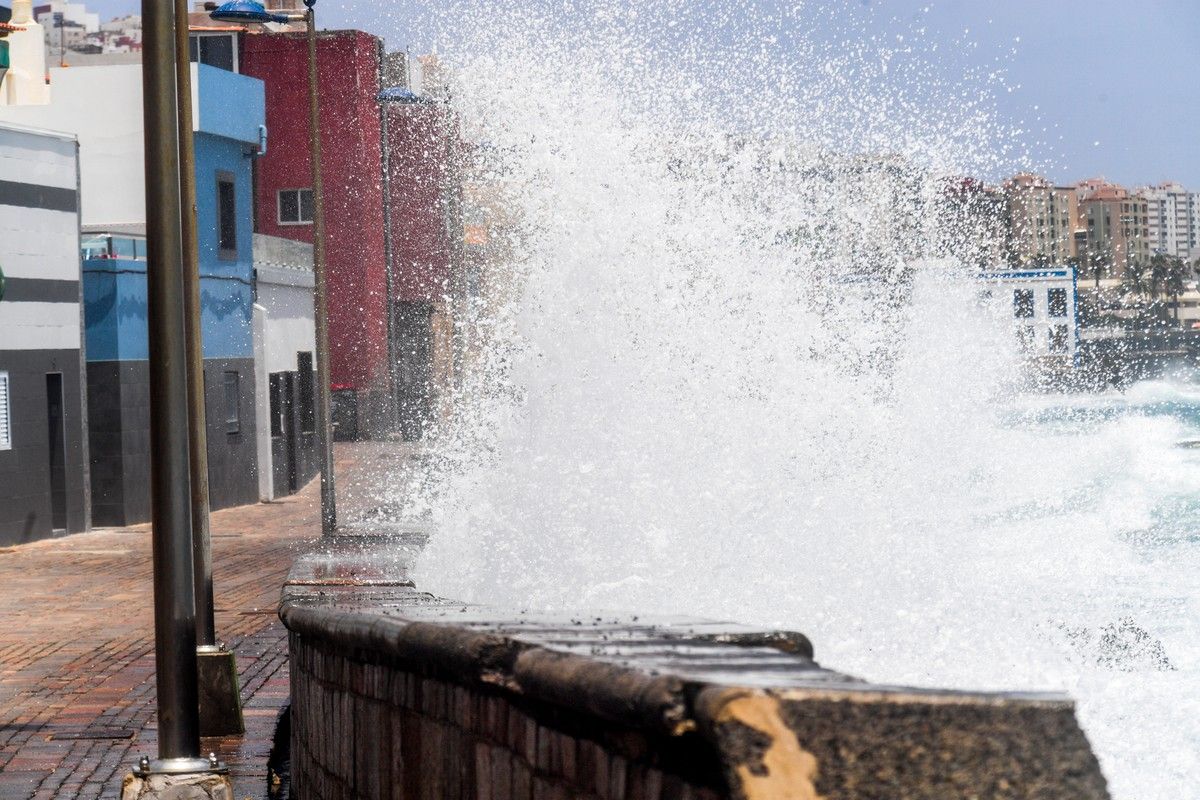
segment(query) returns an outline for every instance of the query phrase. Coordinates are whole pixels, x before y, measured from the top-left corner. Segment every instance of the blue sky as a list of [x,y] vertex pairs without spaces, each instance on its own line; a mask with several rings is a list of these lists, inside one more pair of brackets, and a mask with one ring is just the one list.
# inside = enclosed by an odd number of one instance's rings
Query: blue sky
[[[813,24],[818,33],[823,25],[860,26],[865,31],[888,33],[920,18],[932,41],[966,38],[977,43],[968,56],[981,64],[1003,55],[1008,65],[1007,82],[1020,88],[998,97],[1003,118],[1030,128],[1029,147],[1034,156],[1047,164],[1050,177],[1063,181],[1100,175],[1129,184],[1175,179],[1200,191],[1200,2],[1188,0],[844,0],[832,3],[795,1],[813,10]],[[382,35],[391,47],[427,50],[432,45],[434,8],[445,4],[399,0],[322,0],[317,8],[324,27],[357,27]],[[127,0],[90,0],[88,6],[110,16],[138,8]],[[941,66],[949,79],[964,65],[948,61]]]

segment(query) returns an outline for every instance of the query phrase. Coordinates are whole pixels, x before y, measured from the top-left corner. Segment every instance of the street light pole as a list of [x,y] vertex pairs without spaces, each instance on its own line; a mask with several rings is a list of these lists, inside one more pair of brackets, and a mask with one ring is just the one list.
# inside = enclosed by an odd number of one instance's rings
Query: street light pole
[[328,536],[335,533],[337,520],[334,472],[328,332],[326,251],[322,174],[315,10],[316,0],[303,0],[307,9],[304,14],[268,10],[259,0],[229,0],[219,6],[209,2],[210,16],[214,20],[238,23],[279,23],[303,20],[306,25],[308,68],[309,136],[313,213],[314,314],[316,347],[316,402],[318,419],[316,429],[318,453],[321,460],[321,510],[322,534]]
[[188,773],[208,771],[208,760],[200,758],[195,618],[190,503],[186,343],[182,257],[178,116],[173,4],[154,0],[142,0],[144,46],[143,77],[148,268],[147,275],[151,461],[152,537],[154,580],[158,760],[147,765],[149,772]]
[[315,10],[315,0],[304,0],[307,9],[308,89],[309,96],[311,177],[313,197],[314,253],[314,297],[317,387],[317,442],[321,463],[321,511],[323,535],[328,536],[336,532],[336,509],[331,412],[331,385],[329,361],[325,232],[321,154]]
[[185,288],[188,412],[189,416],[190,490],[197,647],[202,650],[216,650],[212,568],[206,424],[207,419],[204,392],[204,370],[201,316],[193,128],[191,101],[191,67],[187,0],[175,0],[175,50],[178,93],[178,127],[179,139],[182,252]]

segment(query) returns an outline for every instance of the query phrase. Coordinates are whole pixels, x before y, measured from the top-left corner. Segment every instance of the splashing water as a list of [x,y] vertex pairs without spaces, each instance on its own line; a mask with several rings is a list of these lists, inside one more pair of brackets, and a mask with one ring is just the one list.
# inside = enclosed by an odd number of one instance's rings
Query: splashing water
[[651,2],[632,9],[607,3],[528,8],[502,2],[481,10],[448,60],[456,65],[453,105],[475,147],[469,198],[495,226],[470,335],[473,362],[451,418],[432,440],[434,475],[422,492],[396,491],[411,513],[432,513],[439,529],[418,563],[418,583],[443,595],[507,606],[687,613],[804,630],[826,665],[882,682],[983,689],[1051,689],[1071,692],[1117,798],[1180,798],[1200,768],[1200,647],[1196,644],[1200,451],[1177,449],[1177,440],[1200,435],[1200,396],[1168,384],[1143,385],[1124,395],[1022,397],[1011,390],[1018,365],[1010,328],[978,307],[969,267],[957,261],[955,244],[985,235],[938,212],[942,176],[1010,172],[1023,165],[1009,130],[990,112],[990,95],[1002,88],[995,65],[946,81],[945,53],[912,28],[887,39],[855,29],[809,35],[814,7],[761,10],[738,4]]

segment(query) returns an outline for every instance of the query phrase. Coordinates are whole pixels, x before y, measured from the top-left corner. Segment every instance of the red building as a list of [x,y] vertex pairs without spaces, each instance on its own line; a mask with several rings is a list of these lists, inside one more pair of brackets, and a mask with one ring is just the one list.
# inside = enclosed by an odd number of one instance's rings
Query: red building
[[[339,398],[339,435],[370,435],[387,429],[389,386],[387,324],[387,292],[379,105],[376,99],[380,86],[382,41],[360,31],[322,32],[318,38],[319,91],[327,261],[331,381]],[[309,139],[307,51],[304,35],[248,32],[241,37],[240,72],[262,79],[266,86],[266,122],[269,133],[268,152],[257,160],[255,173],[256,231],[270,235],[313,242]],[[348,394],[355,402],[345,404]]]
[[[435,414],[453,372],[452,319],[456,254],[461,248],[462,228],[453,155],[457,134],[445,104],[404,91],[383,91],[389,63],[381,39],[359,31],[321,31],[317,41],[327,264],[331,376],[339,438],[372,438],[400,430],[407,439],[421,437],[425,422]],[[253,27],[240,35],[238,71],[264,80],[269,147],[255,161],[256,230],[261,233],[309,242],[313,239],[306,41],[302,33],[263,33]]]
[[456,170],[458,141],[457,121],[444,104],[416,96],[404,87],[393,87],[383,91],[383,133],[388,227],[390,240],[393,310],[392,328],[394,376],[401,432],[406,439],[421,438],[424,422],[434,417],[448,399],[443,389],[451,384],[456,361],[453,325],[456,301],[463,294],[454,265],[460,263],[463,229],[460,210],[461,182]]

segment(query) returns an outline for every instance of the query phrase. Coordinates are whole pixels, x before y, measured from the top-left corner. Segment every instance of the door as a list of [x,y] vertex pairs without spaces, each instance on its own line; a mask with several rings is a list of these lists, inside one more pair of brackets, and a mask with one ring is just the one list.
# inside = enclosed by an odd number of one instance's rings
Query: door
[[269,380],[273,474],[272,478],[275,494],[280,496],[291,495],[296,490],[296,456],[293,402],[293,386],[292,375],[286,372],[270,373]]
[[63,379],[61,373],[47,373],[46,378],[48,437],[49,490],[51,509],[51,527],[57,533],[65,533],[67,529],[67,499],[66,484]]
[[405,441],[420,440],[432,412],[432,307],[427,303],[399,302],[396,308],[396,389],[400,431]]
[[285,445],[287,452],[288,473],[287,478],[288,494],[294,493],[299,487],[298,475],[297,452],[296,386],[297,382],[292,373],[284,373],[285,378],[284,385],[285,398],[283,423],[285,432]]

